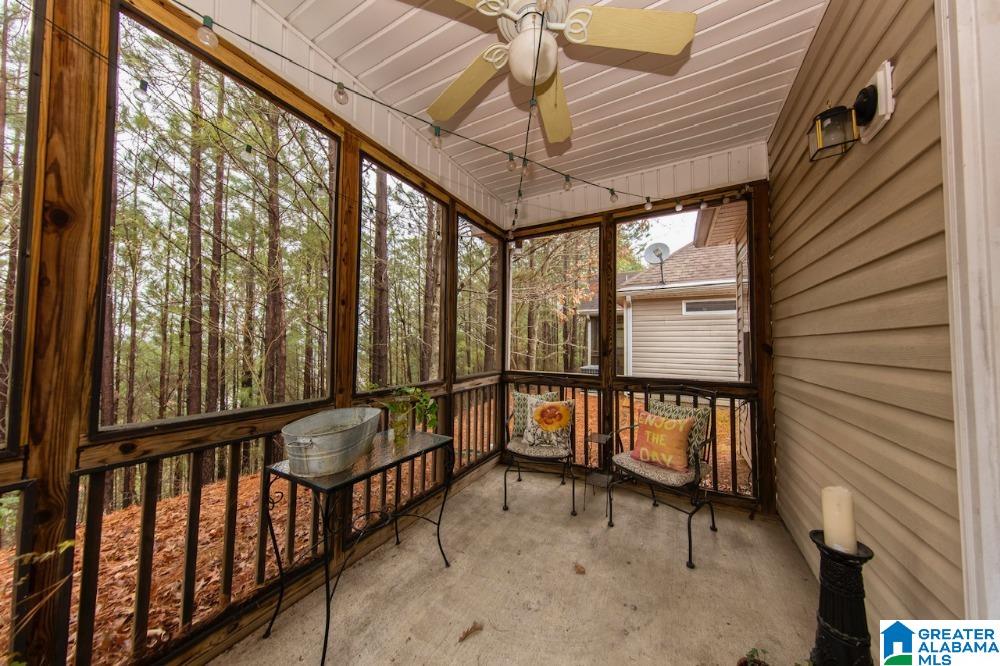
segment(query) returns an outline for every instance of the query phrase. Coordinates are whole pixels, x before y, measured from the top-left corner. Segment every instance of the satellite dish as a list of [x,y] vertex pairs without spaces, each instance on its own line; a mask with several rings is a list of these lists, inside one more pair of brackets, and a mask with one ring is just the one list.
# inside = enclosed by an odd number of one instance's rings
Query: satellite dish
[[657,242],[652,244],[646,248],[643,255],[644,259],[650,266],[654,266],[658,265],[660,270],[660,283],[665,284],[663,268],[664,263],[670,255],[670,249],[668,245]]
[[648,264],[652,266],[663,263],[670,256],[670,249],[668,245],[659,242],[649,245],[644,252],[644,259]]

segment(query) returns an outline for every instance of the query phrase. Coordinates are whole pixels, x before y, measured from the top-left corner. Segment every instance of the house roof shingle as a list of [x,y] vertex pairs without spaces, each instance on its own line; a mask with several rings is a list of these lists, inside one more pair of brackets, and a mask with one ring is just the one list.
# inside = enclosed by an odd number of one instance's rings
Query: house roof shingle
[[620,283],[617,287],[628,289],[648,287],[660,287],[707,280],[736,280],[736,265],[735,248],[733,244],[721,245],[698,248],[691,243],[672,253],[663,264],[663,278],[661,282],[661,271],[658,265],[651,266]]

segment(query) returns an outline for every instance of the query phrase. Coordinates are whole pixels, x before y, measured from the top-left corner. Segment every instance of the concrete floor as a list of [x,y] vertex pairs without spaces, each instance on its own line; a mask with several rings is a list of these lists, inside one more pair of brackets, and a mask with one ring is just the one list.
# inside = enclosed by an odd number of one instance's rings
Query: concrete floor
[[[329,664],[588,664],[609,663],[733,665],[750,647],[764,648],[771,665],[790,665],[807,658],[814,632],[818,586],[781,522],[766,519],[748,520],[745,512],[717,509],[718,533],[710,533],[708,511],[695,516],[695,571],[685,568],[686,516],[623,489],[615,494],[615,528],[607,528],[602,494],[588,497],[588,511],[582,511],[582,489],[578,483],[578,517],[569,516],[569,485],[561,488],[557,477],[527,473],[522,483],[511,481],[510,512],[501,511],[503,471],[499,467],[448,500],[442,537],[453,566],[444,569],[434,538],[433,526],[421,521],[403,532],[401,546],[388,542],[346,572],[334,599]],[[324,612],[322,588],[281,613],[268,640],[250,637],[216,660],[225,664],[286,664],[319,662]],[[485,628],[459,644],[459,635],[476,620]],[[585,567],[586,574],[575,573],[576,562]]]

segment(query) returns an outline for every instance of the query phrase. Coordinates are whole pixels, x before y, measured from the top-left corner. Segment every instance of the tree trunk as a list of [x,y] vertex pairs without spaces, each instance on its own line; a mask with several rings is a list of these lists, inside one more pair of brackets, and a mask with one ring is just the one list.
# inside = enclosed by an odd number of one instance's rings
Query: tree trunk
[[421,382],[430,380],[433,369],[432,364],[437,355],[437,329],[438,295],[440,291],[438,287],[440,259],[439,244],[439,226],[436,214],[437,204],[429,197],[425,199],[427,224],[424,262],[425,272],[422,326],[420,350],[420,368],[419,377]]
[[[307,289],[302,305],[305,310],[304,345],[303,382],[302,399],[309,399],[313,397],[314,350],[313,345],[313,314]],[[311,264],[307,262],[305,268],[306,284],[312,284],[312,271]]]
[[[526,324],[527,348],[526,352],[527,358],[527,370],[535,370],[536,366],[537,343],[535,315],[536,306],[534,298],[530,298],[527,304]],[[529,254],[529,275],[534,276],[534,253]]]
[[372,315],[370,381],[377,388],[387,386],[389,382],[388,361],[389,343],[389,314],[388,269],[387,259],[388,249],[388,188],[386,171],[376,166],[376,194],[373,295]]
[[[8,221],[9,231],[7,269],[4,281],[4,298],[2,328],[0,326],[0,442],[7,442],[7,418],[13,336],[13,324],[15,293],[15,285],[20,224],[17,199],[11,196],[11,215]],[[0,29],[0,194],[3,193],[5,167],[4,162],[7,153],[6,136],[6,129],[8,81],[7,70],[9,34],[13,13],[9,11],[8,1],[4,0],[2,29]],[[12,160],[18,159],[19,148],[15,148]]]
[[497,326],[498,322],[497,315],[500,274],[499,245],[490,243],[490,254],[489,273],[487,289],[487,311],[484,336],[485,345],[484,356],[484,370],[498,370],[497,357],[497,345],[498,335]]
[[[218,146],[215,151],[215,161],[211,261],[211,268],[209,280],[209,324],[205,394],[205,412],[210,413],[220,410],[220,368],[219,364],[221,291],[220,280],[222,257],[222,248],[224,200],[224,150],[222,146]],[[225,78],[220,74],[216,110],[216,117],[221,125],[224,116]]]
[[170,325],[169,306],[171,291],[172,257],[172,245],[171,241],[173,229],[173,213],[168,215],[166,251],[164,278],[164,289],[159,318],[160,348],[158,412],[158,418],[165,419],[170,390],[169,372],[171,364],[172,348],[170,341]]
[[271,106],[266,113],[268,125],[267,196],[268,237],[267,278],[267,295],[265,309],[265,397],[269,405],[285,401],[286,335],[284,313],[283,275],[280,233],[281,224],[278,192],[279,180],[277,163],[279,148],[279,124],[278,111]]
[[243,316],[243,326],[241,364],[241,378],[240,385],[242,390],[241,403],[233,407],[244,406],[251,396],[254,382],[254,308],[256,295],[254,266],[256,250],[256,241],[253,231],[251,231],[247,263],[244,270],[244,292],[245,300]]
[[200,135],[202,111],[201,90],[201,65],[199,60],[192,55],[190,86],[192,118],[190,128],[189,203],[188,230],[189,242],[189,298],[188,333],[189,337],[187,379],[187,414],[196,414],[202,412],[202,386],[201,377],[202,363],[203,299],[201,209],[202,148]]

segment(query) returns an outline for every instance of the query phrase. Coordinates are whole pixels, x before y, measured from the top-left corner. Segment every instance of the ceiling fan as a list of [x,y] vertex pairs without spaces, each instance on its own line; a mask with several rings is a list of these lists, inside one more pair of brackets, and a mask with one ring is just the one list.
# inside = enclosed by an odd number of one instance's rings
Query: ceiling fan
[[446,121],[462,108],[487,81],[509,64],[511,75],[521,84],[535,87],[535,100],[547,138],[552,143],[564,142],[571,136],[572,126],[558,70],[558,46],[554,33],[562,33],[570,43],[668,55],[679,54],[694,37],[696,14],[649,9],[639,9],[593,6],[569,10],[569,0],[455,0],[497,20],[500,34],[508,43],[491,44],[446,88],[426,111],[437,124]]

